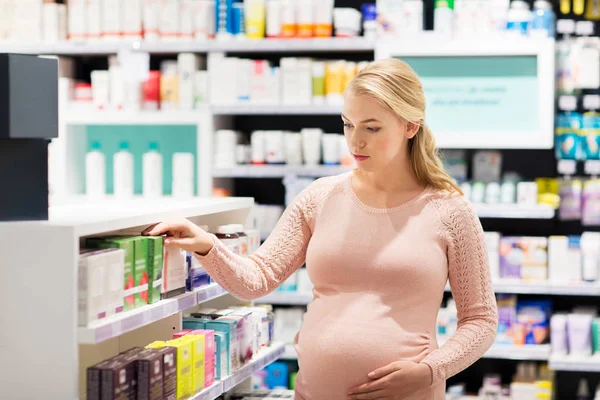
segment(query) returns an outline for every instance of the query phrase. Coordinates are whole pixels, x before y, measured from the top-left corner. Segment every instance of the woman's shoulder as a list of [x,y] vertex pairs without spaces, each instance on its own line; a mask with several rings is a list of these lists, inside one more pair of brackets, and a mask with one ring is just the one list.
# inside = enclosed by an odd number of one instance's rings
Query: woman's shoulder
[[430,192],[430,202],[437,210],[445,223],[454,222],[453,220],[457,218],[469,218],[472,216],[476,215],[475,209],[470,201],[461,193],[454,191],[432,189]]
[[313,182],[296,197],[295,202],[297,205],[308,211],[313,211],[322,203],[336,193],[340,193],[343,191],[345,182],[349,179],[351,172],[343,173],[343,174],[319,178]]

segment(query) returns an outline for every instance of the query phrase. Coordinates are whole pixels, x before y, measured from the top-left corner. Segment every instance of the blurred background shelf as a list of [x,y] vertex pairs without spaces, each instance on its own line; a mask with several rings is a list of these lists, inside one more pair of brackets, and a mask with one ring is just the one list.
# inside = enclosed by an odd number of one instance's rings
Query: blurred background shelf
[[342,105],[285,105],[281,104],[277,105],[257,105],[235,104],[233,105],[215,105],[211,107],[212,113],[215,115],[276,115],[341,115],[342,111]]
[[300,166],[286,165],[268,165],[256,166],[242,165],[229,168],[217,168],[213,170],[213,177],[218,178],[282,178],[288,175],[293,175],[303,177],[312,177],[317,178],[341,174],[352,170],[354,167],[340,166],[328,166],[322,165],[316,166],[298,165]]

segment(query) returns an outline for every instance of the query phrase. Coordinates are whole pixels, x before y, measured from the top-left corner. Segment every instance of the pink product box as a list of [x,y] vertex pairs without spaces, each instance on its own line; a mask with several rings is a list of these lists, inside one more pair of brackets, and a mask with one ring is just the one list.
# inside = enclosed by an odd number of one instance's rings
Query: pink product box
[[216,346],[214,334],[214,331],[210,330],[195,330],[188,333],[194,335],[199,334],[205,336],[205,389],[213,385],[215,380],[215,358]]
[[253,355],[253,335],[253,317],[251,311],[237,310],[223,318],[230,319],[238,319],[237,330],[237,335],[239,346],[239,353],[241,365],[244,365],[252,359]]
[[192,331],[188,329],[185,329],[181,331],[173,334],[173,339],[177,339],[191,333]]

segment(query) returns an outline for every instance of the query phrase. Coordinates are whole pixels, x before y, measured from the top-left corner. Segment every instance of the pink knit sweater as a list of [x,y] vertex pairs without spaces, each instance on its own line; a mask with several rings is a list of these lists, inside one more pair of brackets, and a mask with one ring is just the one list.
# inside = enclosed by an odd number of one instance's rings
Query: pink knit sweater
[[[297,379],[296,400],[346,400],[349,388],[368,381],[367,373],[398,360],[411,360],[429,365],[433,374],[432,385],[405,400],[444,400],[445,380],[474,363],[493,344],[497,325],[497,308],[491,284],[486,250],[481,225],[471,206],[463,197],[429,189],[405,204],[387,209],[368,207],[357,198],[350,184],[351,173],[318,180],[301,193],[287,209],[274,231],[261,248],[247,259],[233,254],[217,240],[207,256],[198,258],[214,279],[233,294],[241,299],[255,299],[270,293],[305,263],[314,286],[314,300],[305,315],[302,328],[295,341],[300,371]],[[448,278],[457,307],[459,321],[457,333],[439,349],[436,338],[436,319]]]

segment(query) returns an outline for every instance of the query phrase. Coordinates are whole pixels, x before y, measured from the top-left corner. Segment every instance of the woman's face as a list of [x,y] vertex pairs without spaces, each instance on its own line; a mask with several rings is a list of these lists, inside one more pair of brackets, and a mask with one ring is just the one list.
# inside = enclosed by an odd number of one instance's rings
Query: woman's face
[[392,165],[403,157],[407,151],[408,140],[414,136],[419,128],[418,124],[408,123],[400,118],[390,109],[384,106],[373,98],[365,95],[357,95],[349,91],[345,96],[342,118],[344,125],[344,132],[349,149],[356,161],[358,168],[366,172],[374,172],[383,170],[388,166]]

